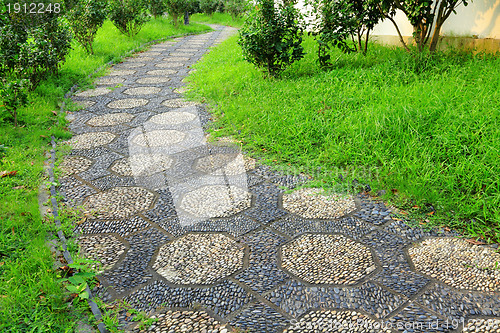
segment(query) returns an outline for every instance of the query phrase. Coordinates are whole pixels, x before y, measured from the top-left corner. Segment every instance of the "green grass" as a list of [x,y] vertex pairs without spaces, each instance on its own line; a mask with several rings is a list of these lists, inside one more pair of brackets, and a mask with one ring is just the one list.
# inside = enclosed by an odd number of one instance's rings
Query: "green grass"
[[323,187],[349,187],[347,181],[339,181],[339,174],[348,180],[358,179],[363,184],[369,183],[373,190],[385,189],[388,193],[385,198],[405,207],[419,206],[418,212],[425,214],[435,208],[432,219],[427,217],[429,224],[447,224],[473,236],[481,236],[494,241],[500,240],[500,92],[500,58],[455,53],[439,54],[432,58],[423,58],[418,61],[400,49],[372,45],[367,58],[357,54],[344,55],[334,50],[335,67],[329,72],[320,71],[315,61],[315,43],[307,37],[305,43],[307,56],[284,72],[281,79],[265,79],[260,71],[244,61],[236,37],[232,37],[205,57],[191,76],[192,96],[208,101],[218,119],[216,136],[231,135],[241,139],[250,151],[282,166],[311,173]]
[[[137,47],[145,42],[168,36],[206,31],[209,27],[194,23],[189,26],[181,26],[176,31],[165,18],[148,22],[137,36],[128,38],[120,34],[110,22],[106,22],[98,33],[95,43],[95,55],[89,56],[76,44],[62,67],[59,75],[47,78],[30,95],[30,104],[19,111],[21,126],[14,129],[4,113],[0,114],[0,171],[18,171],[14,176],[0,178],[0,191],[2,200],[0,202],[0,332],[69,332],[75,330],[78,313],[69,310],[66,298],[53,266],[54,260],[46,244],[48,233],[55,230],[52,223],[43,221],[38,210],[37,194],[39,185],[46,181],[43,177],[44,154],[49,148],[50,135],[54,135],[58,138],[68,138],[70,135],[67,130],[62,116],[56,116],[53,112],[59,110],[59,104],[66,92],[76,83],[87,86],[92,82],[86,77],[99,67],[112,60],[116,61],[128,51]],[[57,117],[61,122],[57,126]]]
[[243,17],[240,17],[233,19],[230,14],[226,13],[221,13],[217,12],[210,16],[205,14],[199,13],[195,14],[190,17],[191,21],[196,22],[223,25],[235,27],[239,28],[243,25],[244,19]]

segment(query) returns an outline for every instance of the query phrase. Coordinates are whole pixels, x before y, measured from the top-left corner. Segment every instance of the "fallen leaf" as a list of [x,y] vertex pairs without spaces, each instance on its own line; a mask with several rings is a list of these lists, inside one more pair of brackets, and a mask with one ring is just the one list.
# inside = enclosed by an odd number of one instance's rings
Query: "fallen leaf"
[[452,230],[448,227],[445,227],[442,229],[448,232]]
[[81,220],[77,222],[78,225],[82,224],[87,221],[87,216],[84,216]]
[[50,111],[56,116],[59,114],[54,110]]
[[11,188],[15,190],[21,189],[24,189],[26,187],[24,186],[18,186]]
[[48,137],[44,135],[40,135],[41,138],[48,138]]
[[473,239],[464,239],[469,243],[475,245],[484,245],[487,243]]
[[425,215],[431,216],[429,215],[433,215],[435,211],[432,211],[428,213]]
[[421,208],[420,207],[416,205],[415,205],[413,206],[412,207],[412,208],[417,209]]
[[398,193],[398,190],[396,189],[391,189],[391,192],[394,194]]
[[17,170],[13,170],[15,171],[0,171],[0,178],[2,178],[11,176],[15,176],[17,174]]

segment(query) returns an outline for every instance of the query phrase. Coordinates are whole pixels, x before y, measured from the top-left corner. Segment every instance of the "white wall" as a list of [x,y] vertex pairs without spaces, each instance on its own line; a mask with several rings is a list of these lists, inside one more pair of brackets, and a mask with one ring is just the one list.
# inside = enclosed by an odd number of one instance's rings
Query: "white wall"
[[[452,13],[446,22],[445,22],[441,31],[441,35],[448,36],[466,37],[491,38],[500,39],[500,0],[472,0],[468,6],[461,5],[457,9],[457,14]],[[397,32],[393,24],[388,20],[385,21],[376,26],[372,34],[375,35],[382,35],[397,36]],[[412,36],[412,28],[403,13],[397,13],[395,19],[403,36]]]

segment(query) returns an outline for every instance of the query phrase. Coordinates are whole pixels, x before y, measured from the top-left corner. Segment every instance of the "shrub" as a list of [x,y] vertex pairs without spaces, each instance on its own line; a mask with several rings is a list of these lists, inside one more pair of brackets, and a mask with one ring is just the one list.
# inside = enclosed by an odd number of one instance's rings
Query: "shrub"
[[161,16],[167,11],[167,7],[164,0],[150,0],[149,3],[149,10],[154,17],[156,18]]
[[16,128],[18,124],[17,110],[23,106],[27,105],[28,101],[28,93],[30,82],[26,79],[11,79],[11,80],[2,82],[0,85],[0,97],[4,103],[2,107],[7,110],[13,119],[14,125]]
[[249,3],[245,0],[225,0],[224,5],[224,10],[229,13],[230,13],[234,20],[235,19],[243,15],[249,8]]
[[144,24],[149,21],[150,17],[147,11],[146,3],[142,0],[110,0],[109,4],[110,12],[109,18],[121,33],[122,33],[129,37],[136,35],[141,29]]
[[[366,55],[370,32],[383,16],[377,5],[377,0],[340,0],[336,1],[324,0],[311,0],[306,3],[313,9],[309,12],[314,19],[313,29],[311,33],[315,38],[318,44],[318,60],[322,68],[331,66],[329,51],[331,47],[337,47],[346,53],[355,51],[359,51]],[[362,39],[363,35],[365,35],[364,46]],[[351,39],[353,43],[349,43]]]
[[107,7],[108,5],[107,0],[80,0],[68,11],[68,20],[77,41],[85,48],[88,53],[93,54],[93,47],[92,45],[98,30],[103,24],[107,15]]
[[[5,6],[6,2],[2,3],[2,13],[0,21],[0,76],[4,83],[11,79],[28,79],[33,90],[47,73],[56,73],[70,49],[71,35],[69,29],[62,19],[62,7],[58,2],[44,1],[45,8],[51,8],[50,12],[32,14],[12,11],[8,13]],[[21,1],[21,8],[25,4],[29,7],[29,2]]]
[[186,12],[192,12],[196,11],[196,7],[197,3],[191,0],[166,0],[167,11],[172,20],[172,22],[177,29],[178,23],[179,18],[183,16]]
[[264,70],[268,75],[275,76],[279,75],[285,68],[297,60],[303,59],[304,53],[302,44],[302,29],[299,23],[300,15],[293,2],[280,2],[276,5],[274,0],[258,0],[257,5],[248,16],[240,32],[240,37],[238,42],[242,49],[245,59],[251,63]]
[[199,7],[201,12],[210,16],[214,15],[213,14],[217,9],[219,5],[219,4],[218,0],[200,0],[199,3]]

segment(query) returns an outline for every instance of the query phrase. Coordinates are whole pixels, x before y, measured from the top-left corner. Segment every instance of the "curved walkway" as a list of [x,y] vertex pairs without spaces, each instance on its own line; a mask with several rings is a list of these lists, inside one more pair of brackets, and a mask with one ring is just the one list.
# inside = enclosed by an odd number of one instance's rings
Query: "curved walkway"
[[[111,72],[97,81],[97,88],[75,94],[74,100],[84,105],[84,109],[74,113],[71,128],[75,135],[70,141],[73,150],[64,160],[60,191],[71,205],[82,206],[89,218],[77,227],[81,250],[87,257],[100,261],[100,286],[93,292],[106,301],[122,299],[157,319],[148,331],[162,332],[340,332],[498,332],[500,309],[500,271],[497,267],[500,257],[491,247],[473,245],[446,232],[428,232],[408,227],[403,221],[394,218],[383,204],[366,198],[324,194],[315,188],[289,192],[308,177],[280,174],[242,154],[237,144],[229,140],[207,143],[204,128],[210,119],[203,106],[182,100],[182,79],[188,75],[190,68],[210,47],[235,31],[229,28],[216,27],[216,31],[207,34],[180,38],[153,46],[150,50],[113,67]],[[134,330],[133,322],[127,330]]]

